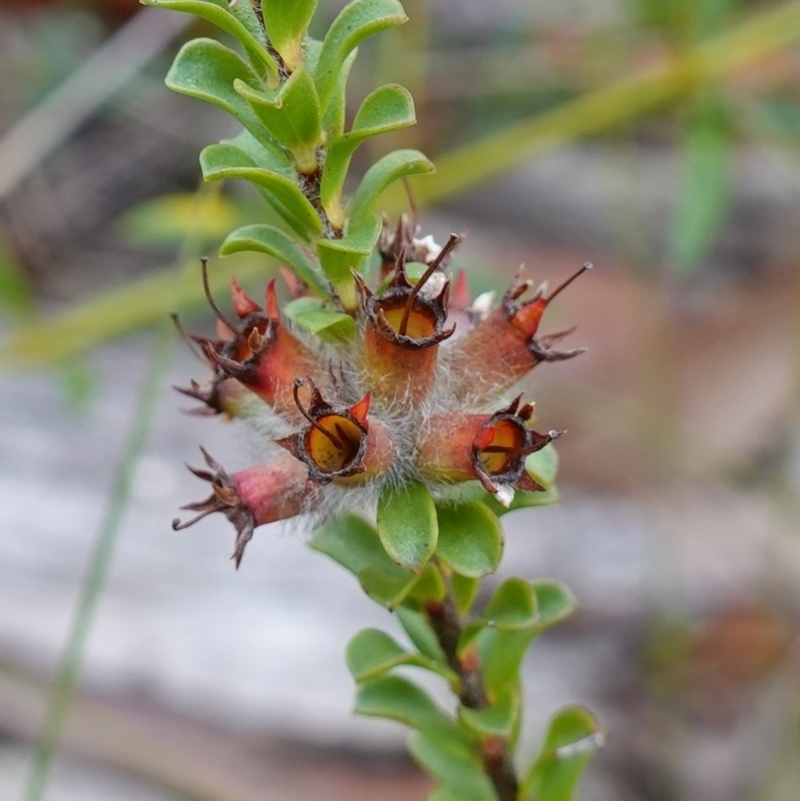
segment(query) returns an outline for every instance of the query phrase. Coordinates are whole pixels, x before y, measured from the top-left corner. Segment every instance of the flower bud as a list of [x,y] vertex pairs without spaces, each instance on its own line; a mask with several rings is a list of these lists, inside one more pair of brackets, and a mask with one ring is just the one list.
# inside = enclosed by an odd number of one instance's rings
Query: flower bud
[[292,517],[304,511],[314,486],[308,481],[308,471],[305,465],[287,454],[280,454],[268,464],[252,467],[230,475],[201,447],[209,471],[188,467],[195,476],[211,484],[212,494],[202,502],[186,504],[182,509],[198,512],[197,516],[186,522],[175,519],[172,524],[174,530],[183,530],[213,512],[222,512],[235,526],[237,534],[233,558],[238,569],[245,549],[257,526]]
[[455,377],[453,391],[457,397],[498,397],[512,387],[541,361],[559,361],[571,358],[583,352],[583,347],[565,351],[556,351],[552,346],[575,329],[571,329],[541,337],[536,336],[543,312],[552,300],[576,278],[592,266],[586,262],[582,268],[548,295],[546,284],[540,285],[529,300],[520,299],[531,286],[530,282],[517,279],[505,294],[501,306],[490,314],[467,335],[455,343],[448,354]]
[[214,340],[198,337],[192,337],[201,347],[206,357],[216,370],[215,386],[211,390],[211,398],[216,398],[219,383],[224,379],[234,379],[266,402],[277,412],[299,421],[293,393],[294,380],[299,375],[316,374],[321,368],[317,357],[281,323],[278,307],[274,279],[267,288],[265,309],[248,297],[236,280],[232,279],[232,300],[238,319],[236,324],[228,322],[218,309],[209,295],[209,301],[221,320],[223,333],[220,339]]

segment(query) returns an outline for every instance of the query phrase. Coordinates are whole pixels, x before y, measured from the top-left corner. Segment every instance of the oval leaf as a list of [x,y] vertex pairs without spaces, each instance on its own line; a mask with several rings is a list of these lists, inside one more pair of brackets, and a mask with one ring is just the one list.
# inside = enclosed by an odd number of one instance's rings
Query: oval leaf
[[490,706],[479,710],[467,708],[462,706],[459,710],[459,719],[472,731],[482,737],[495,737],[510,738],[518,718],[520,707],[520,701],[519,692],[509,691],[502,694],[498,700]]
[[324,302],[314,298],[302,297],[294,300],[287,304],[283,310],[287,317],[314,335],[327,342],[339,342],[353,339],[357,333],[357,326],[353,318],[349,315],[329,309]]
[[386,85],[378,88],[365,98],[355,118],[351,131],[344,135],[329,139],[328,147],[320,189],[321,202],[332,222],[340,228],[344,220],[344,214],[341,208],[341,195],[352,156],[361,143],[370,137],[412,125],[416,122],[413,100],[409,92],[399,85]]
[[425,770],[449,789],[452,797],[466,801],[494,801],[497,797],[485,773],[476,749],[466,742],[441,737],[435,738],[420,732],[414,732],[408,740],[408,748],[412,756]]
[[577,602],[572,592],[564,585],[554,580],[539,580],[532,583],[532,587],[536,597],[539,620],[537,626],[539,630],[543,630],[565,619],[575,611]]
[[[554,487],[555,481],[558,473],[559,463],[558,453],[552,444],[547,444],[544,448],[529,455],[525,461],[525,469],[532,478],[543,486],[548,490]],[[535,495],[540,493],[526,493]]]
[[261,5],[270,42],[280,55],[287,66],[293,70],[302,60],[301,43],[305,35],[316,8],[317,0],[262,0]]
[[518,629],[529,628],[536,625],[539,621],[539,617],[536,596],[532,587],[529,583],[519,578],[510,578],[505,580],[497,587],[483,611],[481,618],[487,625],[503,629]]
[[243,16],[232,11],[227,0],[141,0],[143,4],[165,9],[189,13],[207,21],[239,40],[253,62],[259,64],[276,82],[278,75],[278,65],[249,27],[243,23]]
[[395,720],[419,731],[435,735],[448,740],[452,739],[458,744],[464,743],[464,737],[453,720],[445,715],[423,689],[414,683],[402,677],[393,675],[386,675],[364,682],[358,688],[354,710],[356,714],[385,718]]
[[410,482],[397,488],[386,487],[379,498],[377,512],[377,529],[382,543],[387,553],[398,564],[419,573],[435,551],[438,537],[438,527],[435,507],[432,496],[424,484],[417,482]]
[[523,780],[521,798],[539,801],[571,801],[580,778],[596,750],[603,744],[603,736],[596,721],[590,712],[583,707],[573,706],[559,711],[550,722],[541,752]]
[[437,505],[437,511],[439,534],[436,554],[457,573],[467,577],[478,578],[495,571],[501,559],[503,550],[503,536],[499,520],[485,505],[477,501],[470,501],[455,505]]
[[266,132],[247,102],[233,88],[236,80],[257,85],[261,81],[250,66],[234,51],[211,39],[199,38],[186,43],[177,54],[165,80],[167,86],[178,93],[204,100],[221,108],[233,116],[259,140],[268,139]]
[[220,255],[228,255],[243,251],[263,252],[279,260],[291,268],[299,278],[320,295],[326,295],[328,290],[315,260],[291,237],[277,228],[263,224],[252,224],[237,229],[228,235],[220,247]]
[[314,208],[292,180],[281,174],[255,166],[254,162],[242,151],[230,144],[217,144],[206,147],[201,153],[200,161],[204,177],[208,182],[228,178],[238,178],[246,180],[264,189],[279,200],[303,225],[308,232],[318,235],[322,232],[322,223]]
[[274,138],[294,153],[298,163],[298,168],[305,172],[313,171],[316,167],[316,148],[321,136],[322,124],[319,102],[313,81],[305,66],[301,64],[277,92],[266,92],[255,89],[245,81],[237,80],[233,83],[234,90],[248,102],[257,117]]
[[350,209],[351,219],[358,220],[373,213],[375,207],[382,193],[394,181],[407,175],[430,173],[435,170],[434,165],[420,152],[416,150],[398,150],[384,156],[368,170],[355,193]]
[[323,111],[324,112],[333,93],[340,70],[345,60],[361,41],[373,34],[387,28],[401,24],[408,19],[398,0],[353,0],[339,14],[326,34],[318,59],[315,77]]
[[383,675],[395,667],[402,665],[418,666],[444,676],[449,680],[458,680],[452,672],[422,655],[408,651],[397,643],[391,636],[377,629],[371,628],[360,631],[349,643],[346,650],[346,660],[348,669],[355,680],[359,683]]

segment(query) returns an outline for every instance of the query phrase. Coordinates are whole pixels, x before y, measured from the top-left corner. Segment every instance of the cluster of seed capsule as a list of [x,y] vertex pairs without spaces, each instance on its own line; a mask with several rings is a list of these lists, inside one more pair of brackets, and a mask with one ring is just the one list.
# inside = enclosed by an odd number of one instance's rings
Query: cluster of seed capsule
[[[536,336],[544,309],[561,290],[591,265],[587,264],[553,292],[518,277],[493,311],[490,295],[471,301],[463,272],[453,280],[447,269],[461,237],[453,234],[441,249],[431,237],[417,238],[414,227],[404,215],[395,228],[385,222],[379,245],[381,264],[372,290],[360,274],[354,273],[359,297],[356,338],[333,346],[297,330],[280,311],[274,280],[268,285],[264,307],[253,301],[233,278],[232,305],[237,319],[230,321],[211,299],[204,268],[204,279],[209,302],[219,318],[217,339],[192,336],[212,370],[212,378],[179,391],[202,402],[200,412],[254,420],[275,445],[274,452],[261,464],[229,474],[203,450],[208,469],[189,469],[212,486],[208,499],[182,507],[198,514],[188,522],[173,521],[173,528],[184,528],[213,512],[223,512],[238,530],[234,554],[237,567],[256,526],[334,506],[346,506],[349,498],[359,503],[388,486],[421,479],[435,491],[455,483],[477,480],[502,503],[509,504],[515,491],[534,492],[544,489],[525,471],[525,458],[559,436],[559,432],[538,433],[531,426],[534,407],[519,396],[508,402],[512,390],[538,363],[572,358],[584,349],[560,351],[553,346],[574,329],[544,336]],[[293,296],[302,296],[308,288],[289,276]]]

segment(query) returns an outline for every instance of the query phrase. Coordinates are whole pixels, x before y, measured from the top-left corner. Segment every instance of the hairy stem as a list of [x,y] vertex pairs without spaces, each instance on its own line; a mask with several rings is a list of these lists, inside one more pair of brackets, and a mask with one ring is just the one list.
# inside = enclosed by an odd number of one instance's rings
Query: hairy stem
[[[489,706],[488,696],[477,659],[458,656],[458,645],[464,629],[464,622],[458,609],[448,576],[442,571],[447,593],[442,601],[429,603],[426,609],[432,628],[445,654],[448,664],[460,679],[461,689],[459,697],[462,706],[474,709],[482,709]],[[511,753],[507,742],[501,738],[492,738],[482,742],[482,756],[485,770],[494,787],[500,801],[518,801],[518,781]]]

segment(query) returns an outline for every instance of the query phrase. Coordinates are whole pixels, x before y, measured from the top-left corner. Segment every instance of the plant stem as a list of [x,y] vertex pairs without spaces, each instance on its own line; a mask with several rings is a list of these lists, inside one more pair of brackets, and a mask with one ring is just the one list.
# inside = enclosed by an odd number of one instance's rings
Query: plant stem
[[[449,578],[445,572],[441,570],[446,589],[444,600],[426,605],[426,609],[431,626],[451,668],[458,675],[461,684],[460,701],[463,706],[474,709],[482,709],[489,706],[489,699],[477,660],[462,658],[458,653],[458,645],[464,630],[464,622],[457,606]],[[496,791],[499,801],[518,801],[518,781],[511,752],[506,741],[501,738],[493,738],[482,743],[482,756],[485,771]]]

